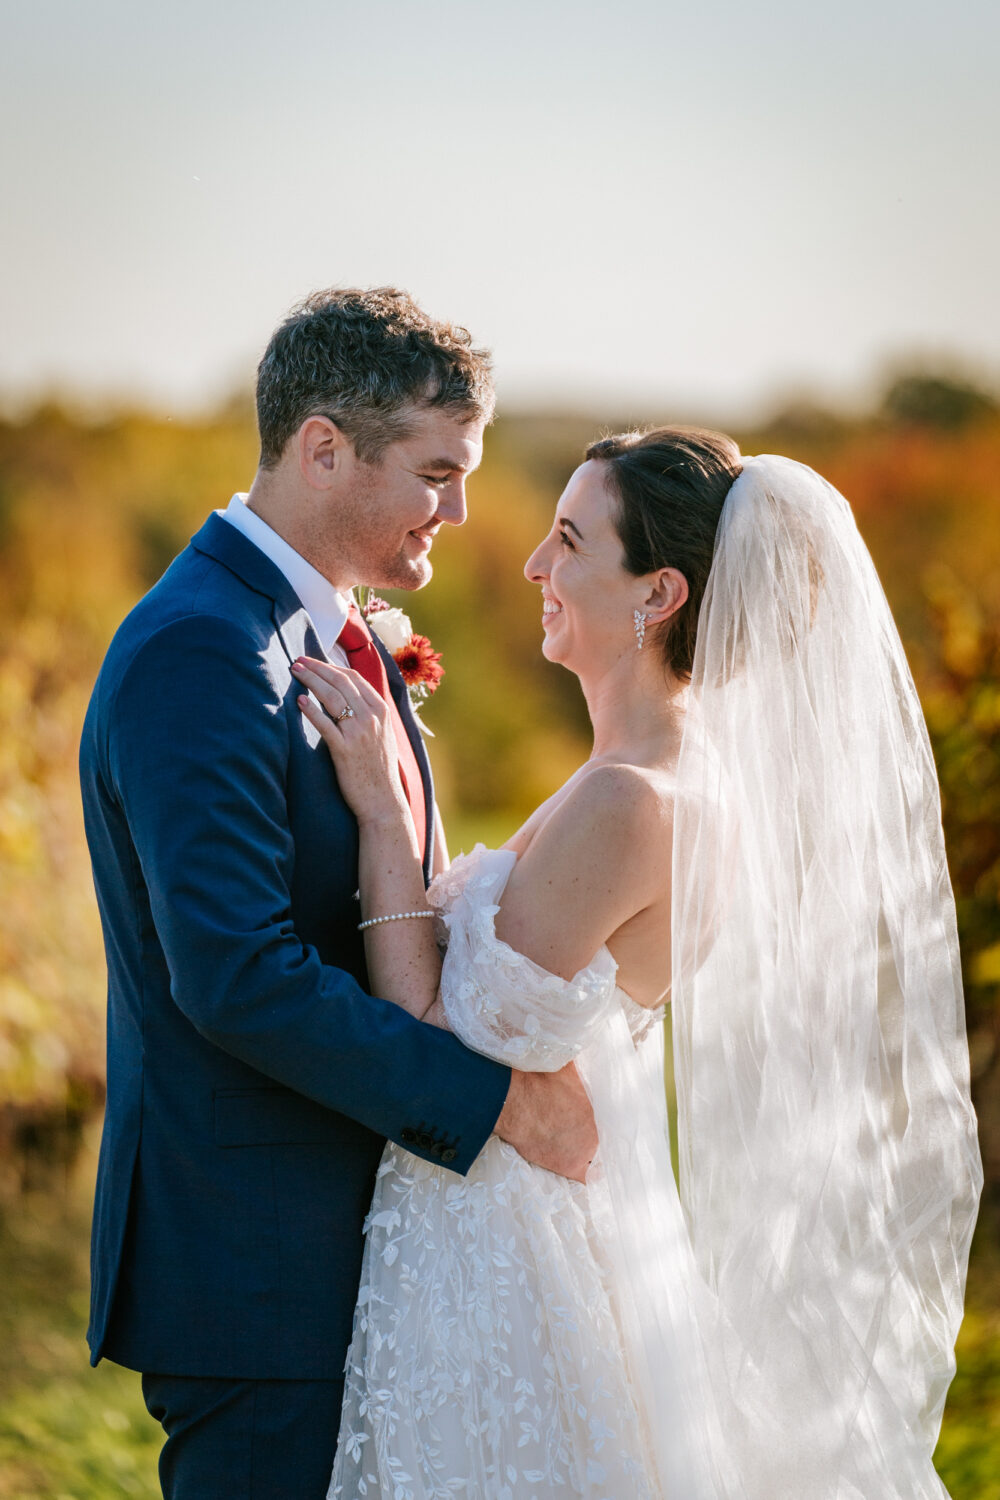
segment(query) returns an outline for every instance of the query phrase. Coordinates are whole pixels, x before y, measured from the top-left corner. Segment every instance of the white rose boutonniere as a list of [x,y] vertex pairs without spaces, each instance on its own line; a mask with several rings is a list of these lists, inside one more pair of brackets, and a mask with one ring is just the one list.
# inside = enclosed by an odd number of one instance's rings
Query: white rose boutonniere
[[370,629],[389,651],[399,668],[407,687],[410,703],[422,732],[429,737],[433,735],[420,718],[419,710],[427,699],[435,692],[444,674],[440,653],[434,651],[427,637],[414,633],[410,619],[401,609],[389,605],[381,598],[368,592],[361,606],[362,613]]
[[412,623],[400,608],[387,606],[380,610],[373,610],[369,602],[369,613],[365,616],[371,632],[376,635],[393,655],[408,645],[413,635]]

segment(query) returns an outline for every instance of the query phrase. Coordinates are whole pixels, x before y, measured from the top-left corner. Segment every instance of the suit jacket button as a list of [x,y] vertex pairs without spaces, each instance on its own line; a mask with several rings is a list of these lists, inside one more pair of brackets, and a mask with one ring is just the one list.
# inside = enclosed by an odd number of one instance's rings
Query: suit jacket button
[[440,1158],[442,1155],[442,1144],[438,1141],[434,1141],[430,1147],[431,1154]]
[[452,1147],[445,1147],[440,1152],[440,1158],[442,1162],[449,1163],[457,1157],[457,1151]]
[[433,1136],[426,1132],[421,1132],[417,1134],[416,1141],[423,1149],[428,1150],[432,1149],[434,1142]]
[[416,1142],[417,1138],[417,1132],[410,1127],[403,1127],[400,1133],[400,1139],[403,1144],[412,1144]]

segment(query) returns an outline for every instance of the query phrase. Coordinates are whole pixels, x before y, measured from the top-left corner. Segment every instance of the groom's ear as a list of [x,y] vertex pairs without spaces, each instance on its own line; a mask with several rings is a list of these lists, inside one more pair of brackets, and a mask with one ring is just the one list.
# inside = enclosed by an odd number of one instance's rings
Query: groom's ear
[[687,600],[689,593],[688,583],[685,575],[675,568],[664,568],[652,576],[652,584],[645,598],[643,607],[647,617],[647,624],[652,625],[662,623],[675,614]]
[[293,440],[297,444],[299,467],[302,477],[311,488],[326,489],[343,461],[347,450],[353,451],[351,443],[337,423],[322,415],[315,415],[306,419],[299,428]]

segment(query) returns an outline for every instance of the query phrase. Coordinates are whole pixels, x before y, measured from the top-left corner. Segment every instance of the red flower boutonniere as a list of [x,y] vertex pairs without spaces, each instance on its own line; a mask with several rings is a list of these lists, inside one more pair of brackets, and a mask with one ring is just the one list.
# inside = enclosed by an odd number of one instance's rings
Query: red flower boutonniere
[[444,674],[440,653],[435,651],[427,637],[414,633],[408,616],[369,591],[360,607],[371,632],[379,638],[393,656],[406,683],[411,706],[424,733],[431,737],[432,733],[420,719],[419,711],[424,703],[436,690]]

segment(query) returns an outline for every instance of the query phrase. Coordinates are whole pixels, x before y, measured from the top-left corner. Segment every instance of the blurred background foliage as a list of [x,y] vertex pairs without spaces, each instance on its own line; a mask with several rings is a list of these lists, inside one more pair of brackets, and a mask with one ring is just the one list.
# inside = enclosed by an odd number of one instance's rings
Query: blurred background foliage
[[[154,1495],[158,1433],[144,1413],[135,1378],[107,1366],[89,1373],[81,1340],[86,1319],[86,1227],[103,1088],[104,964],[76,784],[76,746],[89,691],[113,629],[211,511],[251,481],[257,456],[252,409],[240,401],[199,422],[122,411],[97,420],[53,403],[0,425],[0,1287],[0,1498]],[[1000,411],[992,393],[947,375],[902,371],[868,413],[847,415],[804,403],[790,405],[755,431],[736,431],[745,452],[782,452],[818,467],[849,499],[880,571],[920,688],[940,772],[944,821],[959,913],[972,1059],[988,1185],[970,1277],[968,1313],[937,1462],[955,1500],[1000,1500],[1000,1087]],[[452,849],[503,837],[588,754],[587,719],[575,680],[540,657],[540,601],[520,572],[587,440],[636,418],[627,412],[604,426],[582,415],[505,415],[488,434],[484,467],[471,486],[468,526],[437,540],[433,587],[399,601],[443,656],[447,677],[423,715],[436,736],[431,748]]]

